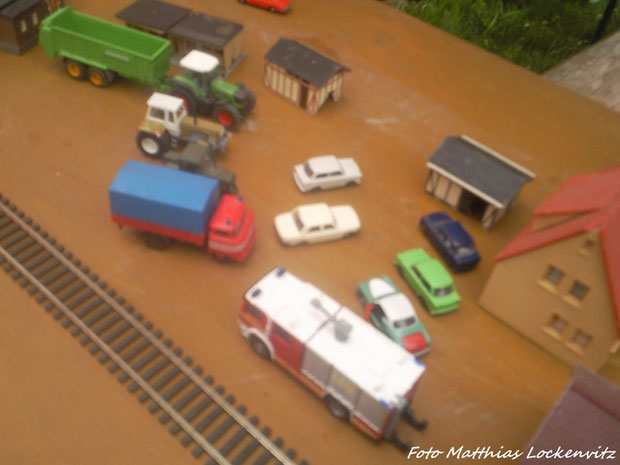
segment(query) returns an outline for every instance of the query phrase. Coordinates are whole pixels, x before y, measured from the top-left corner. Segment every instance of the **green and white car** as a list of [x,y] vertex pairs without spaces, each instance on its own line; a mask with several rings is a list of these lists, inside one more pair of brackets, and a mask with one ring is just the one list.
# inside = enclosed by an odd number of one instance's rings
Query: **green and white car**
[[455,289],[452,278],[439,261],[430,257],[425,250],[419,248],[405,251],[397,254],[395,262],[396,267],[427,309],[431,315],[443,314],[457,309],[461,301],[461,297]]
[[413,354],[419,356],[430,350],[431,338],[416,313],[414,307],[406,296],[399,292],[392,280],[386,276],[373,278],[358,285],[357,290],[363,305],[365,319],[387,336]]

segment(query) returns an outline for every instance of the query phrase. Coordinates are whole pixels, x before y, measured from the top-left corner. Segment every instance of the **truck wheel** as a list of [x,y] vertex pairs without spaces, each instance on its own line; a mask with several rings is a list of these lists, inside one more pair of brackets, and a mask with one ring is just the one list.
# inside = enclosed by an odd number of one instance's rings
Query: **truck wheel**
[[106,87],[110,83],[111,79],[109,74],[104,70],[94,67],[90,67],[87,72],[88,79],[94,86],[99,87]]
[[350,415],[348,409],[344,405],[334,398],[328,395],[325,400],[328,409],[332,415],[340,420],[348,421]]
[[227,105],[219,106],[215,108],[213,113],[213,117],[216,121],[224,126],[227,130],[234,131],[239,125],[241,121],[241,116],[239,112],[236,108],[229,104]]
[[166,132],[159,138],[154,134],[142,131],[137,134],[136,141],[137,145],[142,154],[151,158],[161,158],[165,152],[169,150],[170,146],[170,135]]
[[196,100],[191,91],[179,87],[174,89],[170,94],[174,96],[183,100],[184,102],[184,106],[190,116],[194,116],[196,113]]
[[271,360],[271,355],[269,350],[265,343],[256,336],[250,336],[250,342],[251,346],[255,353],[261,357],[267,360]]
[[72,60],[67,60],[65,65],[67,73],[74,79],[79,80],[85,79],[86,75],[86,66],[82,63]]

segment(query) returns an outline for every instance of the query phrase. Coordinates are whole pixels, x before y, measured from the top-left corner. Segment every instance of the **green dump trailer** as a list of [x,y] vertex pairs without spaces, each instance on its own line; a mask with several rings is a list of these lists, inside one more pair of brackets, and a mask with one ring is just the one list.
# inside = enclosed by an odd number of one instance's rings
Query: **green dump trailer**
[[117,75],[144,83],[158,90],[163,90],[167,85],[171,46],[168,40],[96,18],[76,11],[69,6],[59,10],[41,22],[38,41],[50,57],[54,58],[59,55],[64,58],[66,69],[70,76],[76,79],[88,79],[97,86],[104,86],[110,83]]
[[171,44],[169,40],[78,12],[69,7],[64,7],[43,20],[40,25],[39,42],[50,57],[62,56],[68,74],[75,79],[87,79],[97,87],[105,87],[118,76],[134,80],[148,85],[155,90],[172,94],[184,99],[189,113],[205,115],[213,118],[230,130],[236,129],[240,122],[255,106],[255,97],[252,91],[241,84],[231,84],[215,74],[216,64],[207,67],[203,62],[218,62],[216,58],[195,51],[190,53],[193,58],[186,61],[186,67],[181,60],[183,74],[169,78]]

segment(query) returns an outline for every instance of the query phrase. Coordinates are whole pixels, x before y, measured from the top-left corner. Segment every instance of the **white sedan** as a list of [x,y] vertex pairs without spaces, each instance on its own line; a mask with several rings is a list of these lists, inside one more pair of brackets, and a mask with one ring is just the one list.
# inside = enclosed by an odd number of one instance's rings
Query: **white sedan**
[[275,217],[275,227],[281,242],[287,245],[296,245],[304,243],[313,243],[327,241],[351,236],[360,231],[360,221],[358,215],[352,207],[347,205],[333,206],[331,207],[323,203],[298,206],[290,212],[280,214]]
[[314,191],[324,189],[334,188],[352,185],[360,184],[362,175],[358,165],[352,158],[338,158],[333,155],[324,155],[311,158],[302,164],[295,165],[293,174],[296,184],[302,192]]

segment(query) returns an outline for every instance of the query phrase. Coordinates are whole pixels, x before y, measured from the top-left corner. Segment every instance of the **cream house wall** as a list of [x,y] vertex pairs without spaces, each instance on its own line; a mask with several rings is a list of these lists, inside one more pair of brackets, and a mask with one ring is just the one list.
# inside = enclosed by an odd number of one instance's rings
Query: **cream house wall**
[[[605,362],[613,345],[619,339],[615,313],[612,304],[599,236],[597,231],[568,238],[534,250],[502,260],[496,264],[479,301],[481,306],[570,365],[582,364],[596,370]],[[582,301],[570,295],[571,288],[577,280],[590,288]],[[564,273],[556,284],[549,281],[551,266]],[[583,348],[584,334],[591,338]],[[582,335],[576,336],[578,331],[582,331]]]

